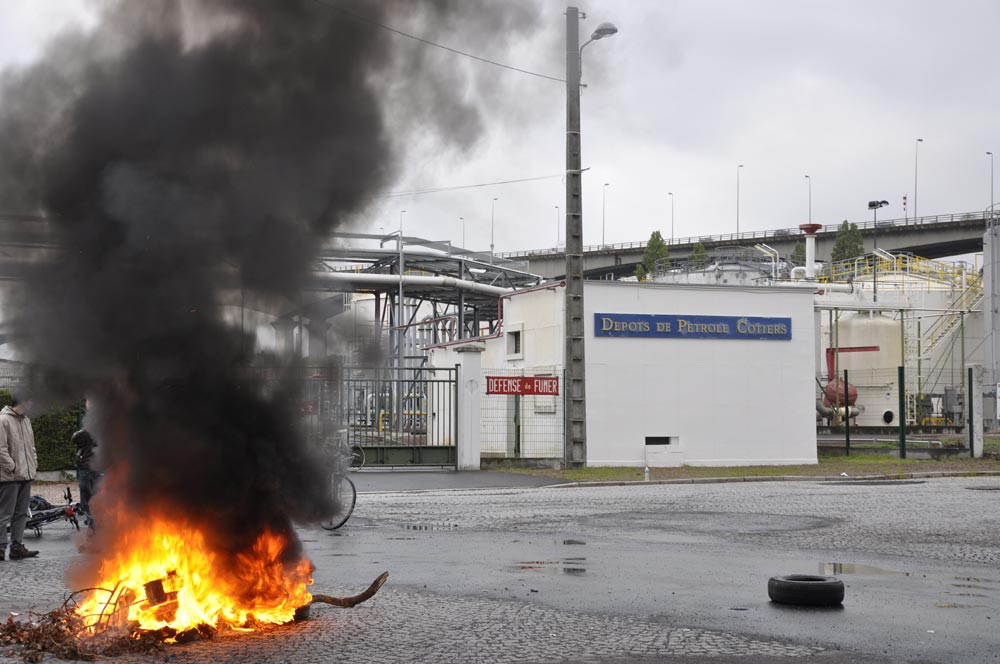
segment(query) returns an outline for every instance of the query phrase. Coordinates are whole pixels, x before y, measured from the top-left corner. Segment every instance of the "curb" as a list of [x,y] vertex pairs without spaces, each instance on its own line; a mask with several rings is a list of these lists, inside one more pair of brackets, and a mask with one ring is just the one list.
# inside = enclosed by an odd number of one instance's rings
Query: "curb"
[[1000,477],[1000,471],[982,471],[954,472],[936,471],[869,475],[861,476],[756,476],[705,478],[688,478],[646,481],[642,480],[600,481],[589,482],[585,481],[577,481],[538,488],[565,488],[615,486],[696,484],[736,483],[741,482],[828,482],[833,481],[862,483],[869,481],[918,479],[931,479],[951,477]]

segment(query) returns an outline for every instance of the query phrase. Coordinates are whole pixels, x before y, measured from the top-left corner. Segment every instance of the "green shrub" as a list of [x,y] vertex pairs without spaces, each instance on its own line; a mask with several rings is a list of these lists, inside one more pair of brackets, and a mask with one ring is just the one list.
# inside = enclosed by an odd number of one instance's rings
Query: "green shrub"
[[[67,470],[75,467],[75,450],[71,440],[72,434],[79,429],[84,407],[82,402],[72,407],[47,411],[31,417],[35,440],[39,471]],[[11,394],[9,390],[0,389],[0,408],[11,404]]]

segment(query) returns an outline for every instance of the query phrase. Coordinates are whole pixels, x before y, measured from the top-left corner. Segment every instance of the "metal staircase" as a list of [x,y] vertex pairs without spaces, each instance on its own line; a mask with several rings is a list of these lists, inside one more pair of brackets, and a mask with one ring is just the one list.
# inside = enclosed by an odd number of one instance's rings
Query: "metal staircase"
[[982,303],[984,296],[981,283],[977,281],[966,288],[954,301],[947,311],[937,318],[931,326],[919,334],[908,334],[906,351],[908,360],[928,360],[940,344],[953,336],[960,327],[965,313],[978,308]]

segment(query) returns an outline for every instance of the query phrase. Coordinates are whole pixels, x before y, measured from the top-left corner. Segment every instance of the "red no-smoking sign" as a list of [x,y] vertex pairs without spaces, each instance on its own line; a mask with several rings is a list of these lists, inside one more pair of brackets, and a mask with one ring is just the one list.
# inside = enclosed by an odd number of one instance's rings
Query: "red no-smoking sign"
[[559,394],[559,377],[494,376],[487,376],[487,395],[541,395],[550,396]]

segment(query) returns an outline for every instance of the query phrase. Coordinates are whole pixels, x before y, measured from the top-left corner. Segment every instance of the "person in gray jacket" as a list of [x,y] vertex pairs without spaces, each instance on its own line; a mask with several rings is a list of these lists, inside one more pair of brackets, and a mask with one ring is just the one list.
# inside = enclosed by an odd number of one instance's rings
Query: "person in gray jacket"
[[14,395],[11,405],[0,410],[0,560],[4,559],[7,547],[7,531],[10,526],[10,559],[15,560],[37,556],[38,552],[26,548],[22,541],[28,514],[31,486],[37,471],[37,459],[33,432],[30,420],[25,413],[32,407],[31,399],[20,400]]

